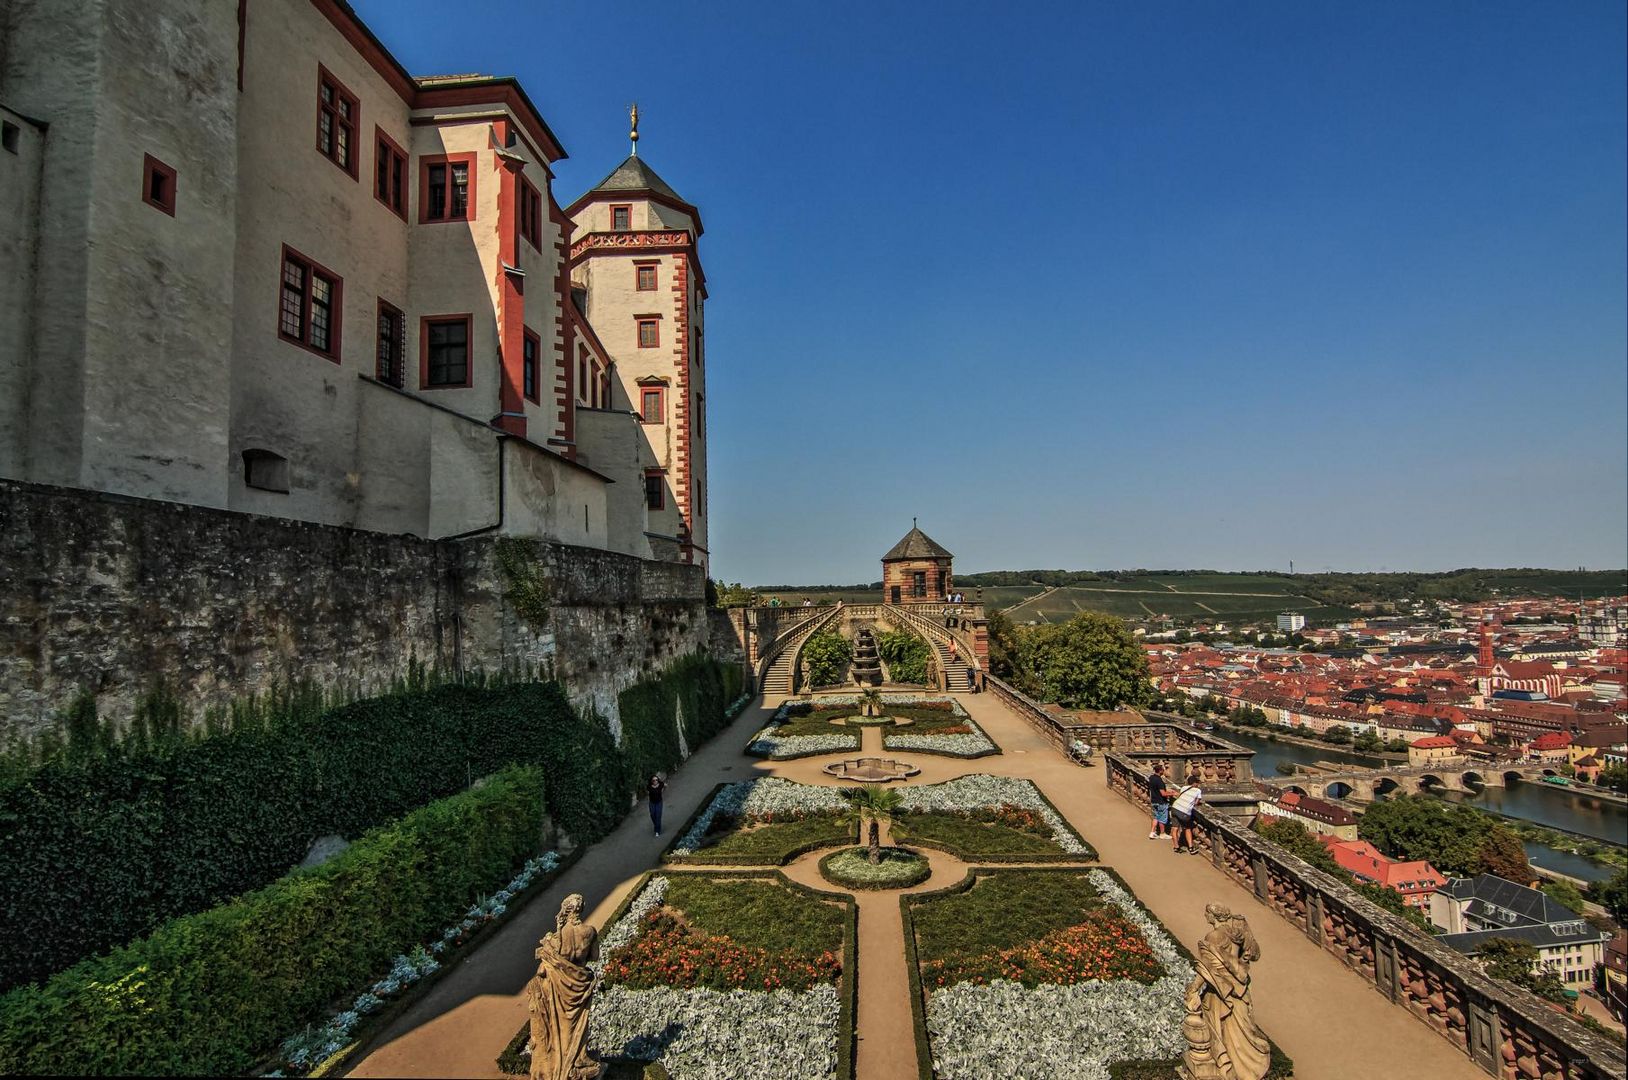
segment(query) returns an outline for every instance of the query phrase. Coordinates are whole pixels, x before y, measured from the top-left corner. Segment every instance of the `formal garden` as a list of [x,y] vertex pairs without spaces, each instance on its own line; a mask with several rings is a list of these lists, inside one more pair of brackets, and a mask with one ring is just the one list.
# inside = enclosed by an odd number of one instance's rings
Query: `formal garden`
[[[588,1040],[590,1050],[602,1061],[622,1066],[623,1075],[639,1075],[627,1065],[656,1062],[668,1076],[787,1076],[849,1080],[853,1074],[855,907],[851,899],[819,893],[791,882],[776,872],[691,872],[645,875],[609,920],[599,940],[599,987],[593,999]],[[522,1027],[499,1060],[500,1067],[513,1074],[527,1073],[530,1031]]]
[[881,729],[884,749],[966,758],[1000,754],[997,746],[952,696],[871,691],[862,693],[834,694],[789,699],[781,705],[767,726],[753,736],[747,751],[753,755],[777,760],[860,750],[863,728],[873,726]]

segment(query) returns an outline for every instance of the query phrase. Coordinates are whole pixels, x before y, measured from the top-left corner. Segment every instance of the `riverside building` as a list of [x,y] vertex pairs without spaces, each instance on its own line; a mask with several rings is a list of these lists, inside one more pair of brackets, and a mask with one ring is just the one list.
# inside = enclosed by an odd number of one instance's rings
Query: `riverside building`
[[513,77],[409,74],[344,0],[180,0],[159,6],[128,0],[67,0],[47,5],[10,5],[0,17],[0,274],[7,282],[0,317],[0,477],[437,539],[501,532],[696,564],[707,562],[703,277],[697,249],[701,216],[648,166],[635,153],[565,211],[555,195],[553,168],[567,153],[527,91]]

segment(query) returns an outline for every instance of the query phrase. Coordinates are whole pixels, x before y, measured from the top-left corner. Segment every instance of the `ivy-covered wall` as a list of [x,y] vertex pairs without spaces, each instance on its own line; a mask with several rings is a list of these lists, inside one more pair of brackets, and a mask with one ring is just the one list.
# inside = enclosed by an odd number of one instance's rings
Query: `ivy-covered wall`
[[454,675],[512,670],[551,674],[563,682],[573,701],[594,707],[616,730],[619,692],[681,656],[710,647],[713,630],[704,601],[705,573],[699,566],[647,561],[596,549],[487,537],[441,542],[0,479],[0,746],[58,728],[76,697],[94,693],[104,716],[123,724],[155,686],[165,686],[191,716],[299,679],[355,695],[384,692],[415,662]]

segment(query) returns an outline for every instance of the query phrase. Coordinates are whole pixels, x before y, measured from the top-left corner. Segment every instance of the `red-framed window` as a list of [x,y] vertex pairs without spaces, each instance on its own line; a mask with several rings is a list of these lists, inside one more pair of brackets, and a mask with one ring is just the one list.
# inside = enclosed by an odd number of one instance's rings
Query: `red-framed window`
[[585,352],[579,356],[578,385],[578,391],[579,399],[583,402],[588,402],[590,392],[588,378],[588,366]]
[[596,408],[604,407],[606,403],[601,398],[599,382],[597,377],[590,380],[591,390],[591,407]]
[[330,271],[284,244],[282,252],[278,333],[280,337],[338,363],[340,355],[342,280]]
[[660,342],[659,325],[659,317],[640,316],[636,318],[637,330],[637,344],[639,348],[652,348],[659,347]]
[[420,223],[475,220],[476,179],[476,153],[425,156],[420,159]]
[[540,251],[542,247],[541,234],[542,210],[540,193],[537,188],[521,176],[518,198],[518,227],[519,235],[530,243],[533,248]]
[[653,262],[635,264],[635,286],[637,291],[655,291],[657,287],[657,263]]
[[404,386],[405,342],[405,315],[398,309],[380,297],[377,304],[376,347],[376,379],[399,389]]
[[472,385],[471,345],[472,333],[472,316],[468,314],[422,316],[420,338],[421,352],[420,389],[462,388]]
[[664,422],[665,414],[665,388],[658,386],[643,386],[640,393],[640,415],[642,423],[655,424]]
[[529,329],[523,329],[522,381],[523,396],[534,403],[540,403],[539,375],[540,337]]
[[611,205],[610,211],[611,215],[611,227],[613,231],[631,231],[631,204]]
[[173,217],[175,213],[176,185],[176,170],[147,153],[144,157],[143,182],[143,201],[161,211]]
[[353,178],[358,178],[357,155],[357,137],[359,117],[359,103],[357,98],[324,67],[319,65],[317,138],[317,151]]
[[605,375],[601,375],[598,380],[603,406],[607,409],[611,407],[611,396],[609,378]]
[[375,166],[375,197],[399,216],[406,220],[406,208],[408,155],[393,139],[380,128],[375,128],[376,161]]
[[666,504],[665,493],[665,475],[663,471],[659,470],[645,470],[645,495],[648,509],[655,511],[663,510]]

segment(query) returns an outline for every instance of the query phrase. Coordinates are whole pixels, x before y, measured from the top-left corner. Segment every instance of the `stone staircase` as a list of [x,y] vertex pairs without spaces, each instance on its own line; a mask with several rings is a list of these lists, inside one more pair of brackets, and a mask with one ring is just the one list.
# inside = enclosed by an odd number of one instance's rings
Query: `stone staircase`
[[952,639],[946,630],[927,619],[903,607],[885,604],[885,613],[897,625],[910,629],[927,641],[935,655],[939,669],[943,676],[944,688],[951,691],[967,691],[970,687],[970,669],[965,656],[965,650],[959,644],[953,659],[948,645]]
[[765,695],[789,695],[794,692],[798,665],[802,645],[812,635],[833,622],[843,609],[838,605],[797,625],[776,641],[768,652],[769,660],[760,679],[760,692]]

